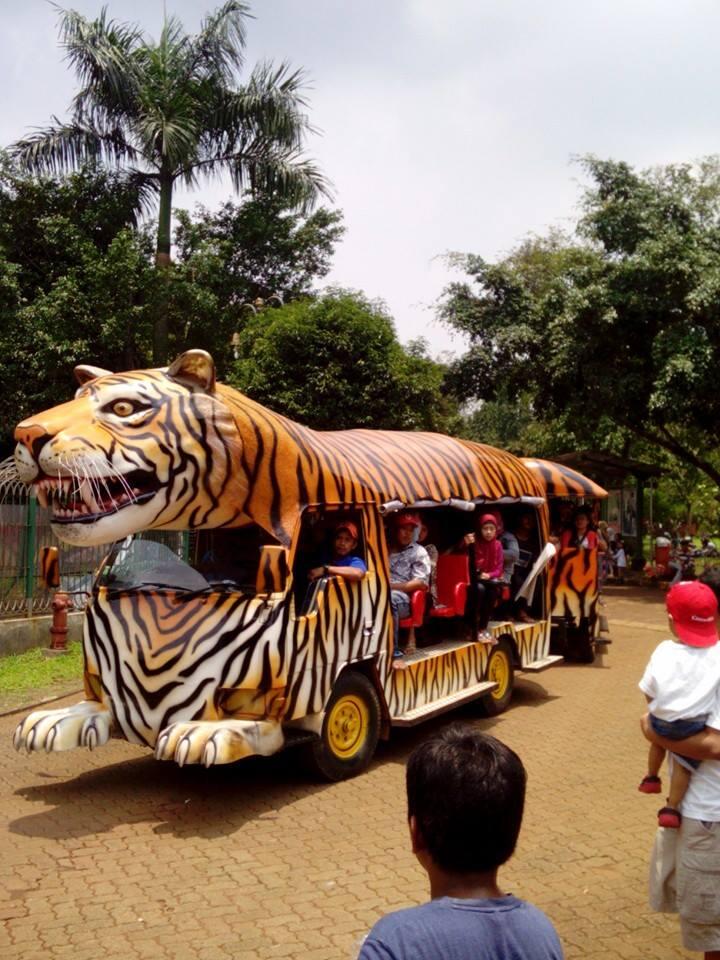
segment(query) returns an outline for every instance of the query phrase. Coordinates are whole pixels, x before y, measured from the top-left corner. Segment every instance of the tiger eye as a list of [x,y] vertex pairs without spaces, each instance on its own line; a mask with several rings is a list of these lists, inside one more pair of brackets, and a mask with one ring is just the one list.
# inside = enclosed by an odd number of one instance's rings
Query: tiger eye
[[133,404],[128,401],[120,400],[113,404],[112,411],[115,415],[122,417],[129,416],[134,410]]

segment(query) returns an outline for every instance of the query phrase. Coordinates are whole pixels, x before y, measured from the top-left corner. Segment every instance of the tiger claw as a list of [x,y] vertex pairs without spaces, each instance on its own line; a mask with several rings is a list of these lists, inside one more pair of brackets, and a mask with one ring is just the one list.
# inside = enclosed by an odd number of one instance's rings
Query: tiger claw
[[217,757],[217,749],[213,739],[210,739],[206,744],[204,750],[203,749],[202,761],[205,767],[208,768],[216,763]]
[[86,724],[86,728],[83,733],[82,740],[85,746],[92,751],[98,744],[98,734],[94,724]]
[[155,747],[154,754],[155,758],[159,760],[164,759],[165,748],[169,740],[169,736],[167,733],[163,733],[158,739]]
[[181,739],[176,749],[175,755],[175,759],[179,766],[183,767],[187,760],[190,750],[190,739],[186,736]]

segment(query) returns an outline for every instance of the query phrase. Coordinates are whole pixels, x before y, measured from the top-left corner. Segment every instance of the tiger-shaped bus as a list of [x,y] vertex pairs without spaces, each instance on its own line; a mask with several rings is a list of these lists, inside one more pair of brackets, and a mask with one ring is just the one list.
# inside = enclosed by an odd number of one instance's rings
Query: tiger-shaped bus
[[[490,622],[494,644],[479,642],[469,615],[471,588],[467,572],[448,587],[448,554],[440,550],[437,585],[452,593],[452,610],[438,601],[435,612],[412,602],[423,642],[414,653],[394,662],[388,557],[384,523],[394,512],[411,508],[428,517],[444,548],[463,536],[476,509],[531,510],[540,544],[548,540],[548,513],[543,479],[510,453],[437,434],[364,430],[316,432],[276,414],[216,380],[213,359],[203,351],[191,349],[166,368],[116,374],[93,367],[78,367],[75,399],[23,421],[16,429],[16,463],[19,474],[51,514],[54,534],[77,546],[113,543],[96,576],[83,630],[85,699],[72,707],[34,711],[18,725],[14,738],[16,749],[54,751],[103,745],[114,735],[153,748],[156,758],[184,763],[225,764],[250,755],[270,755],[298,740],[322,776],[339,780],[366,768],[381,736],[478,697],[490,714],[504,709],[511,697],[515,670],[540,671],[561,658],[550,654],[550,583],[541,556],[527,581],[534,590],[535,620],[524,624],[504,616]],[[367,571],[358,581],[329,575],[308,581],[312,560],[340,519],[352,522]],[[166,531],[184,531],[182,548],[168,542]]]

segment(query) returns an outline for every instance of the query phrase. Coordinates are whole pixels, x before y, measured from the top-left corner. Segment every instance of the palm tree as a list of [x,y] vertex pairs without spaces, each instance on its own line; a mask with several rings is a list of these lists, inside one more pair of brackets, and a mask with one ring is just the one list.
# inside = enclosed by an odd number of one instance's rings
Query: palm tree
[[[251,16],[246,2],[229,0],[203,21],[198,36],[187,35],[178,19],[166,16],[158,43],[146,38],[138,26],[108,20],[106,6],[93,22],[71,10],[60,10],[60,41],[82,87],[72,101],[70,118],[66,123],[53,116],[51,125],[13,144],[9,151],[22,166],[38,174],[55,174],[93,163],[103,163],[123,170],[137,189],[139,207],[144,210],[159,202],[156,266],[167,268],[170,263],[172,197],[176,180],[195,188],[200,180],[229,172],[235,191],[247,190],[277,194],[298,206],[309,208],[320,193],[328,195],[328,183],[312,161],[303,156],[304,137],[312,129],[304,112],[303,73],[287,65],[258,64],[244,86],[235,81],[243,63],[246,19]],[[168,339],[167,320],[163,313],[155,318],[153,352],[156,363],[167,360]]]

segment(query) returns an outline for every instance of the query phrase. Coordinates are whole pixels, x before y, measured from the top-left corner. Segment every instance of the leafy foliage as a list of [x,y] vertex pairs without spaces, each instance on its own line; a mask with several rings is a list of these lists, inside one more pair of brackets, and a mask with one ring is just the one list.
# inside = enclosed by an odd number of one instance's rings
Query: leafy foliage
[[242,330],[238,347],[240,356],[229,379],[238,389],[273,409],[316,429],[346,429],[355,427],[442,430],[455,412],[451,404],[443,399],[440,390],[444,369],[427,357],[423,344],[416,343],[407,351],[398,343],[392,321],[381,303],[368,301],[361,293],[334,289],[316,300],[301,300],[275,310],[268,308],[252,318]]
[[696,166],[682,165],[637,173],[626,164],[589,157],[582,162],[593,183],[584,192],[582,216],[575,237],[557,233],[528,239],[503,261],[492,265],[473,255],[453,258],[471,279],[448,287],[438,308],[441,318],[470,336],[471,348],[453,367],[449,381],[462,396],[489,399],[529,395],[534,415],[542,421],[571,427],[578,440],[618,431],[660,446],[720,484],[720,472],[705,450],[716,449],[720,398],[715,381],[720,342],[720,165],[713,159]]

